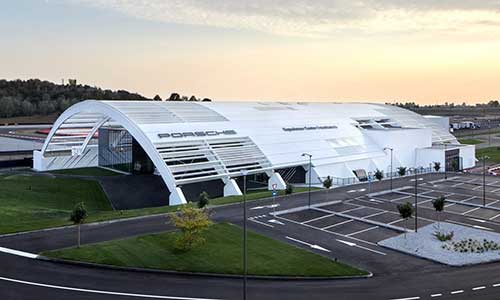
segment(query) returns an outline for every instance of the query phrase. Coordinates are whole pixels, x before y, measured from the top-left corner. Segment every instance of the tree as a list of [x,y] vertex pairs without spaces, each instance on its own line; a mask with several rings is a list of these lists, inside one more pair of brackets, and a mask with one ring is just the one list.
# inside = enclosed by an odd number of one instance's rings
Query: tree
[[81,225],[85,220],[88,216],[88,213],[85,206],[83,202],[79,202],[81,203],[76,204],[70,216],[70,221],[74,222],[72,223],[76,225],[77,225],[77,243],[79,249],[81,242]]
[[405,167],[399,167],[398,170],[398,174],[401,176],[405,176],[406,174],[406,172],[407,168]]
[[193,94],[189,99],[188,101],[199,101]]
[[177,93],[172,93],[169,98],[168,101],[180,101],[180,95]]
[[285,194],[287,195],[291,195],[293,192],[293,186],[291,184],[287,183],[286,185]]
[[162,98],[158,95],[154,95],[156,96],[152,99],[155,101],[162,101]]
[[323,186],[327,191],[327,200],[328,202],[328,197],[329,191],[333,184],[332,178],[330,176],[326,176],[328,177],[323,181]]
[[441,170],[441,166],[440,162],[434,162],[434,167],[433,167],[436,172],[439,172],[440,168]]
[[384,175],[382,171],[378,169],[377,169],[374,174],[375,178],[380,181],[384,178]]
[[440,226],[440,215],[441,213],[444,209],[446,199],[444,196],[440,196],[432,200],[432,204],[435,209],[437,214],[438,226],[439,228]]
[[407,202],[403,204],[398,204],[397,207],[398,210],[402,219],[404,219],[405,227],[405,231],[404,236],[406,239],[407,223],[408,219],[411,218],[414,212],[414,210],[412,204],[409,202]]
[[203,191],[204,192],[200,193],[198,201],[198,206],[200,209],[206,207],[209,203],[209,196],[207,192]]
[[205,240],[202,235],[203,231],[207,229],[212,223],[209,218],[208,211],[203,209],[199,209],[189,205],[184,205],[174,214],[170,216],[173,223],[181,232],[175,243],[175,249],[182,251],[188,251],[205,242]]
[[452,170],[456,172],[457,170],[458,172],[458,162],[456,160],[452,160],[451,162],[451,166]]

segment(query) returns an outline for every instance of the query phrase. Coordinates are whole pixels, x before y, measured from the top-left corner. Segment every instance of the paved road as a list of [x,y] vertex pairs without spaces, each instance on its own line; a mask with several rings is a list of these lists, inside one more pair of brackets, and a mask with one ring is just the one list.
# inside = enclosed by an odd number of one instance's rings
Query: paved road
[[[249,280],[249,299],[395,299],[399,298],[428,299],[432,295],[443,294],[440,298],[459,299],[499,299],[500,292],[500,269],[496,263],[464,268],[453,268],[383,249],[387,256],[354,248],[336,241],[327,233],[309,230],[303,226],[270,227],[254,222],[248,222],[250,229],[285,242],[293,243],[285,237],[290,236],[319,243],[332,252],[327,253],[317,250],[312,250],[321,254],[344,261],[373,272],[375,276],[370,279],[323,281]],[[0,295],[5,299],[123,299],[154,297],[167,300],[166,296],[219,299],[241,299],[241,279],[236,279],[132,272],[70,266],[5,254],[0,254]],[[161,232],[169,229],[165,216],[153,216],[144,218],[83,226],[83,243],[96,242],[154,232]],[[0,237],[0,246],[36,253],[40,251],[60,248],[74,245],[74,227],[56,230]],[[240,203],[223,207],[214,208],[214,221],[227,221],[241,224],[242,209]],[[331,192],[328,201],[350,199],[366,194],[366,184],[341,188]],[[307,194],[277,199],[281,210],[307,204]],[[272,204],[270,200],[248,203],[250,218],[270,212],[270,208],[254,208]],[[312,198],[314,203],[326,202],[326,192],[314,192]],[[372,184],[372,192],[388,189],[389,181]],[[395,182],[396,187],[411,185],[406,177]],[[429,179],[438,177],[426,175]],[[296,243],[300,247],[310,248]]]

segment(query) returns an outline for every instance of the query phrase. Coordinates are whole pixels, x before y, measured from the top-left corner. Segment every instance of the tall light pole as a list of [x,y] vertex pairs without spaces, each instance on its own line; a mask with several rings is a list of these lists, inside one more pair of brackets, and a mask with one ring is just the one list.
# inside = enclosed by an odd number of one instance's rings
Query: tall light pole
[[247,228],[246,205],[246,184],[248,172],[247,170],[241,170],[240,172],[244,179],[243,184],[243,300],[246,300],[247,288],[247,231],[246,226]]
[[417,167],[415,167],[414,170],[414,179],[415,183],[414,188],[414,194],[415,200],[414,198],[415,214],[415,232],[417,232],[418,228],[418,195],[417,188],[418,184]]
[[492,120],[488,119],[488,136],[489,146],[491,146],[491,121]]
[[312,155],[307,153],[303,153],[302,155],[303,157],[308,156],[309,158],[309,173],[308,171],[309,179],[308,198],[308,206],[310,209],[311,203],[311,183],[312,159]]
[[490,158],[487,156],[482,156],[483,166],[483,206],[486,206],[486,160]]
[[394,149],[389,147],[385,147],[384,150],[390,150],[391,155],[390,172],[390,186],[391,192],[393,189],[393,151]]
[[444,143],[444,149],[445,147],[444,156],[444,168],[445,174],[444,172],[445,178],[446,181],[447,179],[447,158],[446,154],[447,150],[447,145],[448,144]]

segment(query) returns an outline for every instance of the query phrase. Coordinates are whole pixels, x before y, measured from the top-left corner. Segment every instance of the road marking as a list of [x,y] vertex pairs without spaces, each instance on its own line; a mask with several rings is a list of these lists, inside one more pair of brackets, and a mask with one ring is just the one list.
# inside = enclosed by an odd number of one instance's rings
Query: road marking
[[331,225],[321,228],[322,230],[326,230],[334,227],[337,226],[348,223],[353,221],[353,219],[348,219],[350,220],[342,221],[342,222]]
[[268,221],[268,222],[281,225],[285,225],[285,224],[275,219],[272,219]]
[[494,231],[494,230],[490,228],[477,225],[473,225],[466,223],[464,223],[447,219],[445,221],[457,224],[474,228],[483,230]]
[[33,259],[37,259],[38,257],[38,255],[30,253],[12,249],[1,247],[0,248],[0,252],[23,257]]
[[464,292],[464,290],[458,290],[450,292],[451,295],[459,294]]
[[462,215],[465,215],[469,213],[480,209],[482,207],[478,207],[471,209],[462,213]]
[[378,226],[375,226],[365,229],[355,232],[345,235],[347,236],[351,236],[362,233],[368,231],[378,228],[380,227]]
[[417,300],[421,298],[419,297],[407,297],[409,298],[404,298],[390,299],[393,300]]
[[325,218],[329,217],[334,215],[334,213],[331,214],[322,216],[315,218],[302,222],[300,223],[305,224],[315,221]]
[[87,293],[120,296],[144,298],[182,300],[217,300],[215,299],[204,298],[188,297],[166,296],[157,295],[141,294],[132,293],[118,292],[98,290],[78,288],[45,284],[27,281],[8,278],[4,277],[0,277],[0,280],[12,282],[21,284],[41,287],[54,289],[74,291]]
[[489,220],[493,220],[500,216],[500,213],[490,218],[489,219]]
[[297,239],[286,236],[286,239],[292,240],[293,241],[310,247],[311,248],[327,252],[331,252],[331,251],[327,249],[315,244],[311,244]]
[[384,210],[380,212],[378,212],[361,218],[363,219],[367,219],[371,217],[372,217],[386,213],[386,211]]
[[250,210],[257,210],[262,209],[265,207],[263,206],[258,206],[250,208]]
[[483,220],[474,218],[467,218],[469,219],[476,222],[484,223],[487,221]]
[[440,297],[443,295],[440,293],[436,294],[431,294],[430,298],[431,297],[433,298],[436,297]]
[[385,202],[378,200],[372,198],[368,200],[371,202],[380,203],[380,204]]
[[480,287],[476,287],[472,288],[473,291],[482,290],[482,289],[486,289],[486,286],[478,286]]
[[341,243],[345,244],[351,247],[355,247],[358,248],[372,252],[382,255],[386,256],[386,253],[375,250],[362,246],[358,245],[355,243],[342,240],[337,239],[335,240]]
[[492,287],[500,287],[500,283],[496,283],[498,284],[493,284]]
[[272,228],[274,228],[274,226],[270,225],[260,221],[258,221],[252,218],[249,218],[249,220],[258,224],[266,226]]

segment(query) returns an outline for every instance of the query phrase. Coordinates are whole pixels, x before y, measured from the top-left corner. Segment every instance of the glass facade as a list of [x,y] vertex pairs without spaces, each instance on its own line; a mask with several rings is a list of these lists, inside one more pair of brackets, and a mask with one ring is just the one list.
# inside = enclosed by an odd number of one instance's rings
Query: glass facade
[[139,143],[124,129],[120,128],[101,128],[99,131],[99,166],[106,167],[134,174],[152,174],[154,171],[154,165]]

